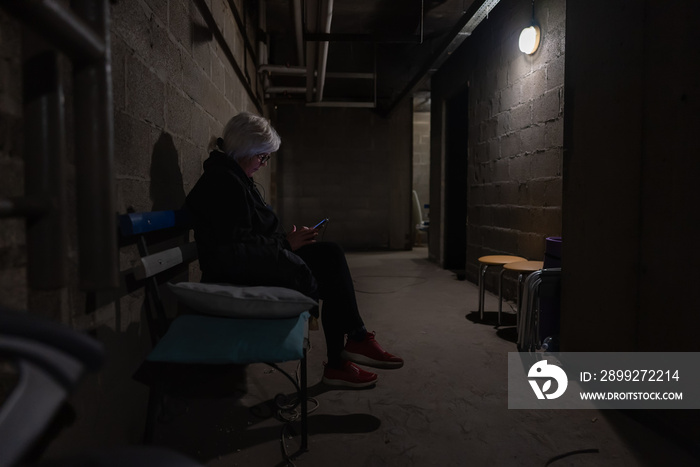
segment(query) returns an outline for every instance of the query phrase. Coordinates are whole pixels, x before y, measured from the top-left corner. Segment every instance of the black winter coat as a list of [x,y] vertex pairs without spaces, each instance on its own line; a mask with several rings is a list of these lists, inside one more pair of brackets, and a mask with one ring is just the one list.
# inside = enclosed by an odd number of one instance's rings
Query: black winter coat
[[262,285],[288,287],[316,298],[316,285],[313,275],[303,260],[293,253],[275,214],[266,204],[255,186],[253,179],[248,177],[238,164],[220,151],[213,151],[204,163],[204,172],[186,199],[186,208],[191,214],[202,274],[202,282],[228,283],[244,285]]

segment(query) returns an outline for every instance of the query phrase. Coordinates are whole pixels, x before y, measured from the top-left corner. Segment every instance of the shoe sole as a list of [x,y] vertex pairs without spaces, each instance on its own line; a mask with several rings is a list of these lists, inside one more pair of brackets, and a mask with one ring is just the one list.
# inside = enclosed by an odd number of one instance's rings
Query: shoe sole
[[345,350],[342,350],[341,357],[354,363],[375,368],[386,369],[396,369],[400,368],[405,364],[402,362],[390,362],[375,360],[363,355],[359,354],[351,353]]
[[372,380],[374,381],[354,383],[343,380],[334,379],[330,379],[322,376],[322,382],[327,385],[339,387],[361,388],[376,385],[378,379]]

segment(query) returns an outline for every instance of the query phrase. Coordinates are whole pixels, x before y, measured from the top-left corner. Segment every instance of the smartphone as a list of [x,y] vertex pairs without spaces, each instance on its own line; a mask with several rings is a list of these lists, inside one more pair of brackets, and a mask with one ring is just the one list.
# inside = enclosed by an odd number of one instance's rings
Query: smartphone
[[317,229],[325,225],[329,220],[328,218],[325,218],[322,220],[313,227],[312,229]]

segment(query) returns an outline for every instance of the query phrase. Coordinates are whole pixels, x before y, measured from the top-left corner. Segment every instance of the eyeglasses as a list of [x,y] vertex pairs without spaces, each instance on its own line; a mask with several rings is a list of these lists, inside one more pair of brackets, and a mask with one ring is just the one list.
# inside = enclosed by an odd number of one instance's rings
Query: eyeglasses
[[258,157],[261,164],[264,164],[270,160],[271,156],[269,153],[265,153],[267,154],[260,154],[256,157]]

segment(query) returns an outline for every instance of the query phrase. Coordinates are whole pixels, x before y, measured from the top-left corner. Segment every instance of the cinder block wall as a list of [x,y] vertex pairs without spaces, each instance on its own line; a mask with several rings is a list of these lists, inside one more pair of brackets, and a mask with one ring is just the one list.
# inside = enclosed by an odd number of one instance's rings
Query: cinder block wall
[[346,249],[409,249],[411,245],[411,144],[412,108],[410,99],[404,99],[389,117],[381,117],[372,109],[311,107],[279,105],[272,115],[283,142],[277,159],[282,175],[278,195],[281,219],[287,229],[292,225],[311,225],[325,216],[331,219],[323,238],[338,243]]
[[[440,215],[440,187],[444,177],[444,102],[465,86],[469,86],[468,131],[468,198],[467,278],[477,281],[478,257],[491,254],[510,254],[543,261],[546,237],[561,235],[564,55],[565,19],[565,2],[560,0],[543,0],[536,3],[535,18],[542,28],[542,41],[536,53],[529,57],[518,50],[518,39],[522,28],[530,25],[531,3],[512,0],[502,0],[432,79],[433,94],[431,130],[431,256],[442,263]],[[507,283],[507,294],[513,295],[514,289],[512,280]],[[491,276],[487,284],[491,288],[498,286]]]
[[[132,204],[137,210],[180,208],[186,194],[199,177],[203,160],[208,156],[208,146],[212,139],[220,135],[227,120],[240,111],[261,112],[263,107],[256,107],[255,94],[250,95],[237,76],[234,66],[247,70],[254,93],[258,91],[254,64],[245,62],[252,58],[244,50],[243,33],[237,28],[227,1],[217,0],[203,10],[201,3],[187,0],[139,2],[118,1],[113,6],[113,66],[116,150],[117,205],[120,210]],[[206,15],[212,17],[218,31],[225,39],[223,43],[207,29]],[[234,54],[235,65],[227,58],[226,47]]]
[[[244,16],[241,0],[232,2],[245,22],[245,31],[239,29],[227,0],[196,1],[190,0],[111,1],[111,33],[115,144],[114,160],[117,213],[125,213],[128,207],[140,210],[178,209],[201,173],[201,163],[208,155],[209,142],[220,134],[227,120],[238,111],[262,112],[254,55],[257,20]],[[70,278],[68,287],[56,290],[42,291],[28,289],[26,279],[26,247],[23,220],[0,219],[0,303],[57,319],[94,335],[105,345],[108,357],[104,370],[85,381],[72,401],[77,413],[77,421],[50,446],[48,458],[94,447],[140,442],[142,438],[147,397],[146,388],[131,378],[149,348],[148,334],[143,318],[143,291],[104,293],[91,301],[77,286],[77,259],[80,249],[73,234],[66,252]],[[23,28],[0,9],[0,197],[18,197],[23,195],[21,45]],[[71,232],[75,229],[74,171],[71,138],[73,129],[90,122],[72,122],[70,64],[64,61],[69,132],[68,184],[70,205],[67,214]],[[138,257],[136,246],[125,246],[119,252],[120,270],[125,271],[134,265]],[[269,190],[273,168],[262,171],[257,178]],[[188,274],[192,280],[199,280],[196,262]],[[246,51],[243,38],[246,33],[254,45]]]

